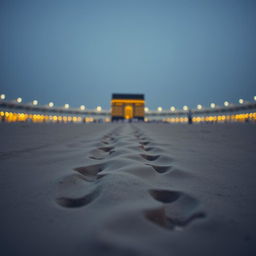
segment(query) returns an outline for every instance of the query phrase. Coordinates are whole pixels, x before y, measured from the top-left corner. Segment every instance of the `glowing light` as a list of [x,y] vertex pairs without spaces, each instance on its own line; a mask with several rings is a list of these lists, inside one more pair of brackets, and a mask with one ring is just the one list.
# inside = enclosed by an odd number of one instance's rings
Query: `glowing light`
[[256,101],[256,96],[254,96],[254,101]]
[[55,106],[54,105],[54,103],[53,102],[49,102],[48,106],[51,107]]
[[162,107],[158,107],[157,110],[158,112],[162,112],[163,108],[162,110]]
[[5,94],[1,94],[0,97],[1,100],[5,100],[6,97]]
[[170,109],[173,113],[176,109],[173,105]]
[[83,105],[81,105],[80,108],[80,110],[85,110],[85,106]]
[[101,112],[102,111],[102,107],[101,106],[97,106],[96,109],[97,112]]
[[21,99],[20,97],[15,100],[19,103],[23,102],[22,101],[22,97]]
[[227,101],[225,101],[224,104],[224,106],[227,106],[225,107],[229,106],[229,102]]
[[64,108],[68,109],[70,107],[69,104],[65,104],[64,107]]
[[37,100],[33,100],[32,103],[34,105],[38,105],[38,101]]
[[202,109],[202,105],[200,104],[198,104],[197,107],[198,110],[201,110]]
[[242,104],[244,103],[244,100],[243,99],[239,99],[239,103]]
[[148,112],[149,110],[148,106],[147,108],[146,106],[144,109],[145,112]]
[[189,109],[188,106],[184,105],[186,106],[183,106],[183,110],[186,111]]
[[211,103],[210,106],[211,108],[215,108],[216,106],[216,104],[215,103]]

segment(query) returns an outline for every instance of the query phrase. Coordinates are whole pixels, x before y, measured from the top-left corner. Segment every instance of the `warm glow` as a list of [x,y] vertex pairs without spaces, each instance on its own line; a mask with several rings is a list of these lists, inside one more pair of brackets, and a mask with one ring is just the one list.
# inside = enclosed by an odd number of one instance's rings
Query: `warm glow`
[[173,113],[176,109],[173,105],[170,109]]
[[5,100],[6,97],[5,94],[1,94],[0,97],[1,100]]
[[149,110],[148,106],[147,108],[146,106],[144,109],[145,112],[148,112]]
[[65,104],[64,107],[64,108],[68,109],[69,108],[69,104]]
[[158,107],[157,110],[158,112],[162,112],[163,108],[162,110],[162,107]]
[[225,107],[229,106],[229,102],[227,101],[225,101],[224,104],[224,106],[227,106]]
[[34,105],[38,105],[38,101],[37,100],[33,100],[32,103]]
[[242,104],[244,103],[244,100],[243,99],[239,99],[239,103]]
[[256,96],[254,96],[254,101],[256,101]]
[[48,106],[49,104],[49,107],[53,107],[54,105],[54,103],[53,102],[49,102]]
[[85,110],[85,106],[83,105],[81,105],[80,108],[81,110]]
[[15,100],[19,103],[23,102],[22,101],[22,97],[21,99],[20,97]]
[[202,105],[198,104],[200,105],[197,105],[197,109],[200,110],[202,109]]
[[188,106],[184,105],[186,106],[183,106],[183,110],[186,111],[188,110]]
[[102,111],[102,107],[101,106],[97,106],[96,110],[97,112],[101,112]]
[[216,104],[215,103],[211,103],[210,106],[211,108],[215,108],[216,106]]

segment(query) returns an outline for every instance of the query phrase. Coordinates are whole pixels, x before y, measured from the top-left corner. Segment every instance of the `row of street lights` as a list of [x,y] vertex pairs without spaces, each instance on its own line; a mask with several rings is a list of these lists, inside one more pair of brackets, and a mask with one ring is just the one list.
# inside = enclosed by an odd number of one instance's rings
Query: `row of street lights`
[[[0,100],[4,100],[6,99],[6,95],[5,94],[1,94],[0,96]],[[31,104],[35,106],[39,104],[40,103],[36,100],[33,100]],[[49,102],[47,106],[51,108],[54,107],[54,103],[53,102]],[[101,106],[97,106],[96,109],[97,112],[101,112],[102,111],[102,107]],[[23,98],[19,97],[15,100],[18,103],[22,103],[22,99]],[[231,103],[227,101],[225,101],[224,104],[225,107],[227,107],[232,104]],[[243,104],[247,102],[246,101],[242,99],[239,99],[239,104]],[[173,106],[171,106],[170,109],[171,112],[175,112],[176,110],[177,109]],[[214,103],[210,103],[210,107],[214,109],[217,105]],[[83,105],[81,105],[79,109],[83,111],[87,108]],[[203,109],[203,107],[200,103],[199,105],[198,103],[197,108],[199,110]],[[68,104],[64,104],[64,108],[67,109],[71,108],[70,107],[70,105]],[[183,108],[184,111],[188,111],[189,109],[189,107],[185,105]],[[163,108],[159,106],[157,109],[158,112],[162,112],[163,110]],[[149,108],[147,107],[144,108],[145,112],[149,112]],[[254,96],[253,98],[255,102],[256,100],[256,96]]]
[[[22,103],[23,99],[20,97],[19,97],[15,100],[14,101],[18,103]],[[6,95],[4,94],[0,94],[0,100],[4,100],[6,99]],[[38,100],[33,100],[32,103],[32,105],[37,106],[39,104]],[[54,103],[52,102],[50,102],[46,105],[51,108],[54,107]],[[102,107],[101,106],[97,106],[96,109],[96,111],[100,112],[102,111]],[[82,105],[78,108],[83,111],[87,108],[83,105]],[[70,105],[68,104],[64,104],[64,108],[67,109],[71,108],[70,107]]]
[[[239,99],[239,104],[250,103],[242,99]],[[227,101],[225,101],[224,104],[225,107],[227,107],[233,104]],[[185,111],[188,111],[189,109],[190,108],[186,105],[181,108]],[[214,103],[210,103],[210,108],[216,108],[217,105]],[[199,110],[203,109],[203,106],[200,104],[198,104],[196,108]],[[177,109],[173,106],[171,106],[170,109],[171,112],[175,112],[176,110]],[[159,106],[157,109],[158,112],[162,112],[163,110],[163,108]],[[149,110],[150,109],[146,107],[145,110],[145,112],[148,112]],[[256,101],[256,96],[255,97],[254,95],[253,100]]]

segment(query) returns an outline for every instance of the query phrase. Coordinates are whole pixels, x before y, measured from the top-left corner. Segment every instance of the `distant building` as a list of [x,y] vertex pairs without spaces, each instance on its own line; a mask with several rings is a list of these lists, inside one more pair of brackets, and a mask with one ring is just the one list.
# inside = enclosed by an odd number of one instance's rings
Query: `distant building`
[[140,120],[144,120],[144,107],[145,105],[144,94],[112,94],[111,109],[111,111],[112,121],[117,120],[124,120],[124,119],[128,120],[135,119]]

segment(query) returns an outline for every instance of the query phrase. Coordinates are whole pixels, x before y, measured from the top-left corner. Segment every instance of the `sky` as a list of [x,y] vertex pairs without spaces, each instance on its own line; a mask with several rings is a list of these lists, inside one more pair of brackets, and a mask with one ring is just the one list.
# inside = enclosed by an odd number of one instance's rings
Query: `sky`
[[106,109],[110,108],[111,93],[144,93],[147,105],[151,110],[161,106],[166,109],[172,106],[180,107],[187,105],[193,108],[198,104],[206,106],[213,102],[222,105],[225,100],[235,103],[241,98],[251,101],[256,92],[256,0],[107,0],[96,0],[86,1],[70,0],[52,1],[0,0],[0,93],[4,93],[9,100],[21,97],[27,102],[37,99],[41,105],[51,101],[60,106],[68,103],[73,107],[84,105],[88,108],[94,108],[99,105]]

